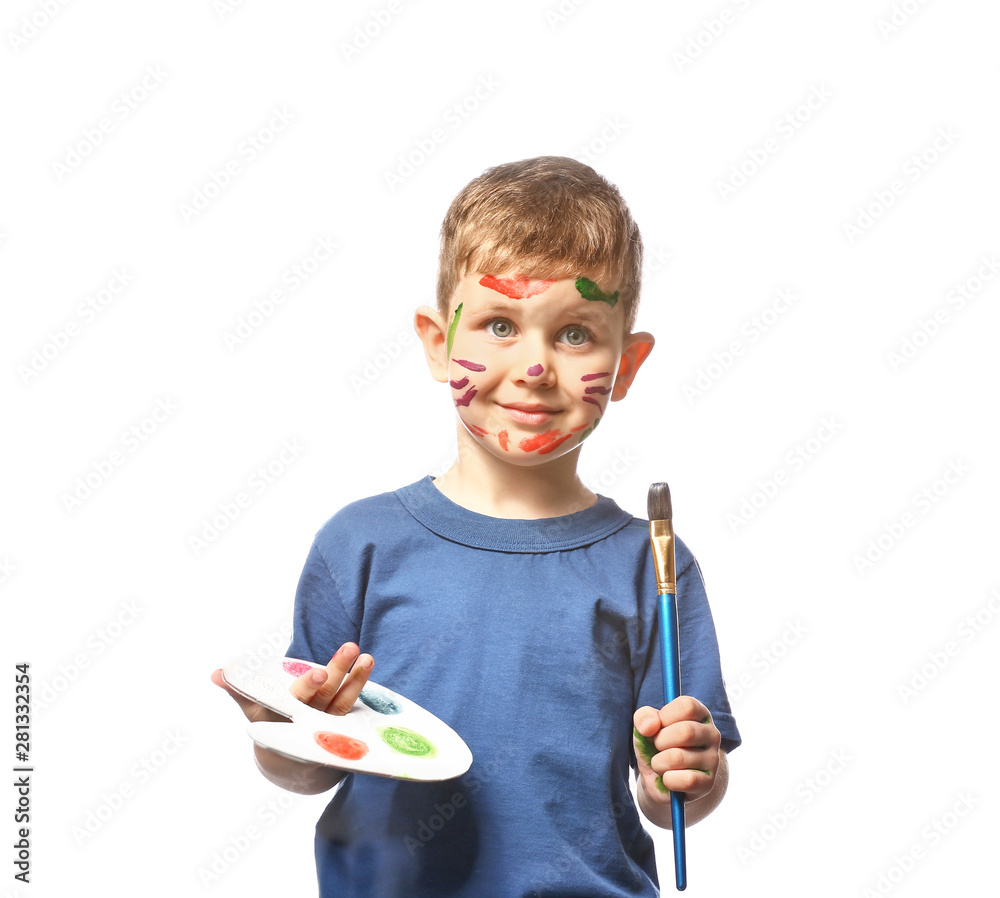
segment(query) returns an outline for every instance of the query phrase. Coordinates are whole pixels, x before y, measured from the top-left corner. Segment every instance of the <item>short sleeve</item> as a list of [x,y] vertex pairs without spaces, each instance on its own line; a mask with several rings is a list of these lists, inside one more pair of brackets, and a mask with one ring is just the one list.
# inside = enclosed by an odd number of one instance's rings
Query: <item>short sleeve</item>
[[[700,568],[691,551],[678,539],[676,547],[677,575],[677,599],[681,661],[681,693],[698,699],[709,709],[722,737],[722,748],[728,753],[740,745],[741,737],[731,710],[722,675],[717,635]],[[660,708],[664,705],[659,628],[658,621],[653,630],[652,650],[648,655],[646,667],[638,689],[638,707],[649,706]]]
[[289,656],[325,665],[340,646],[347,641],[358,642],[360,637],[360,620],[355,620],[346,608],[337,583],[337,578],[326,560],[318,536],[307,557],[297,588],[294,607],[292,640],[287,652]]

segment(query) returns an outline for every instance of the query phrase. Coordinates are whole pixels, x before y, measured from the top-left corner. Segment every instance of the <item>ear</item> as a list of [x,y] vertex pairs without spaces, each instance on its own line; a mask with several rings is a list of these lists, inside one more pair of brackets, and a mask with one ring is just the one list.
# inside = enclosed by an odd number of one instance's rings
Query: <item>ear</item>
[[435,380],[442,382],[448,381],[447,327],[439,311],[428,306],[423,306],[417,309],[414,318],[414,328],[423,345],[426,360],[431,373]]
[[647,332],[638,332],[629,335],[626,339],[618,370],[611,395],[611,401],[619,401],[625,397],[639,369],[652,350],[655,342],[654,336]]

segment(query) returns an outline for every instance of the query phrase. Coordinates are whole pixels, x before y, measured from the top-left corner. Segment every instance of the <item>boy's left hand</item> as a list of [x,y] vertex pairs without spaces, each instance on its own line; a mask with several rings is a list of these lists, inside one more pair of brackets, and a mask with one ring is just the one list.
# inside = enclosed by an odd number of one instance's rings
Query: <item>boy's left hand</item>
[[683,695],[658,710],[647,705],[634,713],[634,746],[638,764],[638,774],[648,797],[654,800],[669,803],[669,790],[684,792],[686,803],[703,797],[713,790],[720,765],[721,734],[714,724],[709,710],[695,698]]

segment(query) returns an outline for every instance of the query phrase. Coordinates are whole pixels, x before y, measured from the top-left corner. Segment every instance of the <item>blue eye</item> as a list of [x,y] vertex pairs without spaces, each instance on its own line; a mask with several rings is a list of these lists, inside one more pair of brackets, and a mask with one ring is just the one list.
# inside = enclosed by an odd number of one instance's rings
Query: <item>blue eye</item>
[[513,325],[508,321],[504,319],[497,319],[488,323],[486,327],[488,333],[495,337],[504,338],[511,336],[514,331]]
[[560,336],[563,341],[570,345],[577,346],[583,345],[590,341],[591,337],[590,333],[584,328],[579,326],[571,326],[563,331]]

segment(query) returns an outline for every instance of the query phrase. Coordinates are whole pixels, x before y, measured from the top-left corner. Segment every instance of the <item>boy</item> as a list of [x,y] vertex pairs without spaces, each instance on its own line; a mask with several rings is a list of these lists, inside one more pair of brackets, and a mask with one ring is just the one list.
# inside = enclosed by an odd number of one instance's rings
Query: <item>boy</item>
[[[638,230],[617,190],[587,166],[569,158],[543,157],[491,168],[457,195],[443,223],[437,309],[419,308],[414,321],[433,377],[449,384],[457,415],[458,459],[443,476],[351,504],[332,518],[317,535],[299,582],[290,655],[326,664],[294,682],[295,697],[336,715],[348,712],[379,657],[379,682],[415,701],[458,730],[475,755],[469,774],[444,783],[418,783],[358,775],[296,762],[256,747],[257,762],[267,778],[294,791],[319,792],[344,780],[317,825],[316,850],[321,896],[597,896],[658,894],[652,840],[643,828],[629,788],[629,765],[637,769],[639,808],[652,823],[670,827],[669,788],[685,791],[689,826],[711,812],[723,797],[728,776],[726,753],[741,741],[722,684],[715,632],[697,564],[684,543],[676,542],[684,696],[664,707],[656,632],[656,590],[647,524],[586,489],[576,474],[578,449],[603,419],[609,402],[623,399],[654,343],[651,334],[633,332],[643,253]],[[281,718],[234,694],[250,720]]]

